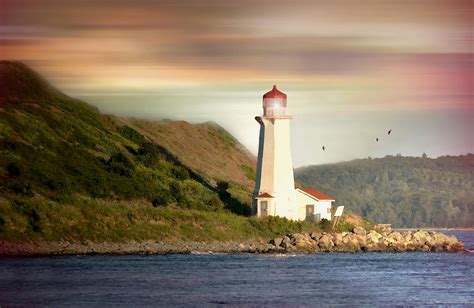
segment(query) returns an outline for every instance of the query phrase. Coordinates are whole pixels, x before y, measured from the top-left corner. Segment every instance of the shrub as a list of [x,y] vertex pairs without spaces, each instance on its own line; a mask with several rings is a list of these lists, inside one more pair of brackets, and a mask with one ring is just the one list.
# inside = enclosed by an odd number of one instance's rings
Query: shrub
[[146,140],[144,136],[139,133],[135,130],[127,126],[121,126],[123,127],[119,127],[117,130],[123,137],[133,142],[138,145],[140,145],[146,142]]
[[341,221],[336,227],[336,231],[339,232],[349,232],[353,230],[355,226],[356,225],[343,221]]
[[328,220],[324,218],[319,222],[319,224],[320,228],[325,231],[329,231],[331,228],[331,222]]
[[39,214],[36,209],[33,208],[31,204],[23,200],[20,200],[17,199],[13,200],[13,205],[17,208],[19,212],[26,216],[28,220],[28,224],[29,224],[33,232],[41,232],[41,218]]
[[157,195],[154,197],[153,197],[151,202],[152,202],[153,207],[164,206],[166,206],[170,201],[171,197],[169,194],[163,193],[164,194]]
[[128,176],[128,178],[132,174],[134,169],[133,165],[125,155],[120,152],[115,152],[110,158],[107,162],[107,165],[110,172],[116,173],[123,176]]
[[229,183],[225,181],[218,181],[217,184],[217,189],[220,199],[225,202],[227,200],[231,197],[231,194],[227,191],[229,187]]
[[34,195],[30,184],[16,183],[15,183],[10,186],[11,190],[15,192],[16,194],[28,196],[30,197]]
[[281,235],[289,233],[296,233],[302,231],[302,222],[291,221],[286,218],[279,217],[275,216],[269,216],[262,218],[251,218],[250,220],[253,225],[259,229],[263,231],[270,231],[272,234]]
[[10,177],[17,177],[21,175],[21,173],[20,169],[16,164],[12,163],[10,163],[7,167],[7,172]]

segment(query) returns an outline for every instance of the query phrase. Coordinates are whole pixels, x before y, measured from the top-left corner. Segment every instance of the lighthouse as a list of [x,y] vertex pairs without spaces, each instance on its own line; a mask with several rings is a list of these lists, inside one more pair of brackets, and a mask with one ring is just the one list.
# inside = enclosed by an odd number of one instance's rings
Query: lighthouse
[[263,115],[255,117],[256,121],[260,124],[259,144],[257,166],[257,171],[253,207],[254,213],[257,217],[274,216],[278,216],[296,220],[299,219],[299,211],[297,207],[294,180],[293,168],[290,141],[290,121],[293,117],[287,114],[287,95],[273,86],[273,89],[263,95]]

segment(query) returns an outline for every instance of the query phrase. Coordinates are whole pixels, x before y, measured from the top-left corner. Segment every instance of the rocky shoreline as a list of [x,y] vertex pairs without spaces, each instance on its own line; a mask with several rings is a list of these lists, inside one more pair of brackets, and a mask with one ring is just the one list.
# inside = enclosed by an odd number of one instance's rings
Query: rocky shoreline
[[352,232],[336,233],[318,232],[289,234],[282,237],[276,237],[267,242],[254,240],[243,242],[214,242],[210,243],[186,241],[179,241],[169,242],[149,240],[141,242],[111,243],[112,242],[98,243],[89,241],[82,243],[57,242],[19,243],[5,241],[0,241],[0,256],[68,255],[98,255],[165,254],[215,253],[309,253],[342,252],[352,253],[359,252],[457,252],[464,251],[464,244],[454,236],[448,236],[437,232],[420,230],[399,232],[388,230],[378,232],[374,230],[367,231],[360,227],[356,227]]
[[284,237],[278,237],[271,240],[272,250],[285,252],[298,251],[303,251],[315,253],[320,252],[427,252],[457,252],[464,251],[464,244],[455,237],[432,231],[416,230],[418,231],[407,231],[399,232],[388,229],[380,232],[373,230],[367,231],[360,227],[355,227],[352,232],[332,233],[319,232],[290,234]]

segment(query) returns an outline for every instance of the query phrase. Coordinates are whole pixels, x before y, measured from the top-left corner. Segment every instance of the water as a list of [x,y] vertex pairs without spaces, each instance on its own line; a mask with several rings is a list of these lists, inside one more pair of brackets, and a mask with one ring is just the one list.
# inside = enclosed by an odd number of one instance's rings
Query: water
[[[239,305],[319,305],[344,304],[348,305],[397,304],[474,304],[474,253],[445,254],[423,253],[371,253],[349,254],[335,253],[330,254],[296,255],[287,256],[239,254],[144,256],[73,256],[0,259],[0,305],[103,305],[216,305],[220,304]],[[466,247],[474,247],[474,231],[455,235],[466,240]]]

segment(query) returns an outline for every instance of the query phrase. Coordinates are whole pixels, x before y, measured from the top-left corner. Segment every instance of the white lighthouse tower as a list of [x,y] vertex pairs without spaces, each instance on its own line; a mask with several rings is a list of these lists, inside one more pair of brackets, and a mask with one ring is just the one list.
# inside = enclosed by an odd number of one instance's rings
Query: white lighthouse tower
[[257,168],[256,183],[254,193],[254,202],[253,206],[254,212],[258,217],[275,216],[285,217],[289,219],[299,219],[299,213],[296,202],[293,168],[290,144],[290,121],[293,117],[286,114],[287,100],[287,95],[281,92],[274,85],[272,90],[263,95],[263,115],[255,117],[260,126],[259,146]]

